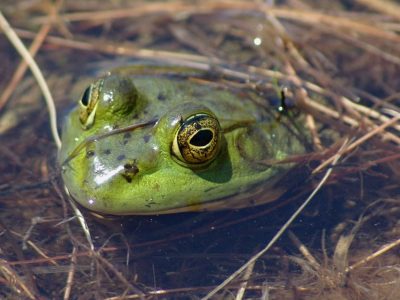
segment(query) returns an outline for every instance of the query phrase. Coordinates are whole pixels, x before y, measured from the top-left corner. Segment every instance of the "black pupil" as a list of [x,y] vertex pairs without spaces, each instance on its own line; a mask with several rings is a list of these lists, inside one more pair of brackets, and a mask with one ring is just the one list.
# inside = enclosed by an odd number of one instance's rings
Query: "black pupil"
[[90,96],[91,86],[90,86],[86,88],[83,94],[81,99],[81,103],[85,106],[87,106],[89,103]]
[[206,130],[201,130],[198,132],[191,138],[190,143],[191,144],[199,147],[208,145],[212,139],[213,138],[213,134],[211,130],[205,129]]

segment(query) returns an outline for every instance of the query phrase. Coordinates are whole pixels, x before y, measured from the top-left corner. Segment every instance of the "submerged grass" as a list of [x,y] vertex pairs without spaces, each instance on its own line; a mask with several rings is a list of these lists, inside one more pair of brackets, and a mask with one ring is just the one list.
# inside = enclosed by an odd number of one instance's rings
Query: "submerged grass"
[[[26,42],[33,40],[31,51],[43,73],[60,109],[65,108],[83,89],[82,77],[93,76],[93,69],[106,69],[135,60],[148,59],[211,72],[215,81],[258,93],[272,94],[277,84],[286,87],[286,95],[306,117],[306,125],[313,137],[314,151],[307,164],[312,174],[307,185],[289,193],[284,201],[261,208],[230,212],[152,217],[120,218],[100,221],[84,211],[93,239],[93,247],[88,243],[63,192],[56,163],[56,147],[48,134],[46,112],[41,102],[40,92],[25,69],[4,35],[0,36],[2,68],[0,104],[0,240],[0,298],[100,299],[141,298],[183,299],[207,297],[225,299],[399,299],[400,285],[398,272],[400,169],[399,151],[400,145],[400,65],[398,4],[393,1],[366,0],[331,2],[289,1],[281,5],[269,5],[260,1],[166,1],[106,2],[94,1],[66,1],[2,2],[0,9],[20,37]],[[328,181],[309,206],[295,221],[289,234],[283,235],[266,255],[260,251],[316,186],[328,168],[332,172]],[[242,265],[244,269],[222,287],[214,295],[208,294]],[[347,138],[352,142],[338,150]],[[339,153],[340,161],[332,163]]]

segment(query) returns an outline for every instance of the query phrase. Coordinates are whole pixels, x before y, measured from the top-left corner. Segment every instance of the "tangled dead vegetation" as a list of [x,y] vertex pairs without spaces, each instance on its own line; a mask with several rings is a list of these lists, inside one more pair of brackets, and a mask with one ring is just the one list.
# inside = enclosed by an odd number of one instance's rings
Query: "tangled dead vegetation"
[[[279,2],[227,0],[221,1],[64,1],[2,1],[0,9],[17,35],[24,42],[46,80],[61,115],[86,84],[82,77],[95,77],[97,71],[139,60],[148,60],[208,71],[213,80],[258,93],[268,94],[284,86],[288,101],[304,114],[306,126],[312,135],[313,157],[308,157],[311,176],[308,186],[292,192],[284,202],[256,209],[230,212],[157,217],[140,217],[101,221],[84,212],[91,236],[90,244],[63,192],[56,161],[56,146],[50,135],[48,118],[41,92],[27,67],[5,35],[6,29],[2,26],[0,38],[2,67],[0,102],[0,240],[0,298],[129,299],[143,298],[182,299],[192,298],[233,299],[400,299],[398,251],[400,242],[400,171],[400,8],[396,1],[367,0],[345,1],[314,1],[296,0]],[[332,170],[321,189],[278,241],[266,253],[260,252],[295,210],[310,194],[328,170]],[[230,278],[243,265],[245,270]],[[226,284],[214,289],[228,278]]]

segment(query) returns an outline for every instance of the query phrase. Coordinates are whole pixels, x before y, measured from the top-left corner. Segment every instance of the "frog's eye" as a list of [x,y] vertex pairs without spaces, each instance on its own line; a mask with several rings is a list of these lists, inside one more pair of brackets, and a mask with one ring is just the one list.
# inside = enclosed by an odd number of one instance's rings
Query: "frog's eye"
[[87,107],[90,101],[90,97],[92,88],[92,85],[91,85],[87,87],[84,92],[80,100],[80,104],[85,107]]
[[176,133],[172,146],[172,152],[182,162],[190,164],[203,164],[212,160],[216,157],[220,148],[221,140],[221,129],[218,120],[212,115],[205,113],[202,113],[193,115],[182,121]]
[[79,104],[80,108],[79,115],[79,119],[83,128],[88,129],[93,125],[99,96],[99,85],[100,81],[88,86],[83,93],[80,99]]

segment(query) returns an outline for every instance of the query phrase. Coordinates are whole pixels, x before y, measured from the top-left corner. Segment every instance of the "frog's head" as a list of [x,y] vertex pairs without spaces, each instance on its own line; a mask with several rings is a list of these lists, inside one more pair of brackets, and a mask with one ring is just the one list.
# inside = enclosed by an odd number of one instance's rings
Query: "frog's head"
[[[208,164],[218,155],[222,142],[221,128],[218,120],[214,113],[204,105],[198,104],[191,102],[183,102],[167,111],[156,124],[151,135],[158,136],[158,143],[164,144],[169,148],[173,158],[176,162],[184,166],[192,168],[200,168]],[[79,120],[83,130],[90,130],[93,126],[97,130],[105,124],[112,124],[115,126],[105,126],[112,130],[121,120],[127,120],[131,116],[139,113],[139,109],[146,100],[144,96],[140,97],[138,91],[130,78],[122,76],[108,74],[88,86],[79,99]]]

